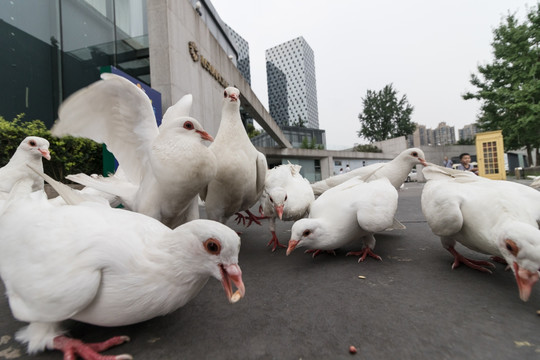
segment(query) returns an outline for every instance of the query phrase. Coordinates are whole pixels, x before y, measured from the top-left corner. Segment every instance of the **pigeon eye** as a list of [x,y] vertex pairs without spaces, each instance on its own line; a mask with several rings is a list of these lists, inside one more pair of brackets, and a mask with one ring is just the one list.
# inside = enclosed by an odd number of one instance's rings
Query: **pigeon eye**
[[305,237],[309,236],[311,233],[311,231],[309,230],[305,230],[302,235]]
[[186,129],[190,130],[194,129],[194,126],[192,122],[188,121],[186,121],[183,126]]
[[270,195],[269,199],[273,204],[273,200],[271,196]]
[[517,256],[519,249],[515,242],[511,240],[508,239],[506,240],[505,241],[506,248],[513,256]]
[[287,194],[284,199],[285,202],[287,199]]
[[209,253],[213,255],[217,255],[220,253],[221,249],[221,245],[219,241],[215,239],[211,238],[207,240],[204,243],[205,250]]
[[418,157],[418,153],[417,152],[413,152],[411,155],[414,157]]
[[224,98],[228,97],[227,96],[227,91],[224,91]]
[[30,140],[29,143],[29,145],[33,147],[36,146],[36,142],[34,140]]

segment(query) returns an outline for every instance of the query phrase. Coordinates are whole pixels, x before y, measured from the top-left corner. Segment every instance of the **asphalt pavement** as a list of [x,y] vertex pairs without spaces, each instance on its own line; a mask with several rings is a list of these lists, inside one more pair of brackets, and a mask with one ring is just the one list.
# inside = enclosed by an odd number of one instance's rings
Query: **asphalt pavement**
[[[283,248],[272,252],[266,245],[270,238],[267,222],[260,226],[243,227],[230,220],[229,225],[243,234],[240,261],[247,295],[236,304],[229,304],[219,281],[212,278],[195,299],[174,313],[131,326],[107,328],[69,321],[64,324],[70,335],[88,342],[101,341],[114,335],[129,335],[131,342],[110,349],[105,354],[129,353],[136,359],[436,359],[540,359],[540,285],[536,285],[528,302],[521,302],[513,274],[501,264],[496,264],[496,270],[490,275],[463,266],[451,270],[452,257],[441,245],[438,237],[432,234],[421,211],[420,196],[423,183],[406,183],[400,194],[397,217],[408,229],[377,234],[375,251],[384,261],[369,258],[359,264],[356,257],[345,257],[347,251],[360,249],[360,243],[336,251],[336,256],[322,254],[315,258],[299,249],[287,257]],[[0,300],[0,359],[62,359],[61,352],[49,351],[31,357],[26,355],[24,347],[12,338],[16,330],[25,324],[13,319],[6,300],[3,296]],[[277,222],[277,232],[281,242],[288,242],[292,222]],[[487,260],[487,256],[458,247],[465,256]],[[349,354],[351,344],[357,348],[357,354]]]

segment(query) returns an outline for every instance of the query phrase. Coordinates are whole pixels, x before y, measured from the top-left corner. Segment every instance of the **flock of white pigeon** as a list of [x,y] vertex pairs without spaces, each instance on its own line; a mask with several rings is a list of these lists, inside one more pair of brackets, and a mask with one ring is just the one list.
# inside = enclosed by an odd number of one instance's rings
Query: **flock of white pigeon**
[[[257,222],[268,217],[273,251],[287,246],[286,255],[303,246],[315,256],[322,251],[332,252],[348,243],[362,240],[363,247],[346,255],[382,259],[374,252],[376,232],[406,228],[395,218],[399,190],[411,169],[421,163],[426,180],[421,199],[422,210],[432,231],[454,257],[453,268],[462,264],[489,273],[492,262],[469,259],[455,251],[456,242],[506,264],[514,272],[521,299],[527,301],[533,285],[539,279],[540,259],[540,191],[514,182],[488,180],[467,172],[457,171],[426,163],[423,151],[415,148],[405,150],[390,162],[368,166],[312,184],[302,177],[299,165],[287,164],[268,170],[265,157],[250,142],[241,121],[239,91],[231,87],[225,89],[220,127],[214,139],[197,120],[189,116],[192,100],[190,95],[184,97],[166,111],[161,126],[157,126],[150,101],[141,89],[122,77],[104,73],[101,80],[75,93],[63,103],[52,132],[55,136],[71,135],[89,138],[105,144],[121,164],[115,174],[105,177],[76,174],[67,178],[86,186],[79,192],[44,175],[42,158],[50,159],[48,140],[36,136],[24,139],[7,165],[0,169],[0,272],[14,318],[30,324],[17,332],[16,339],[27,345],[30,355],[49,348],[64,351],[65,358],[104,359],[131,359],[130,355],[102,356],[98,353],[130,339],[119,336],[98,344],[86,344],[65,335],[60,323],[68,318],[100,326],[120,326],[144,321],[176,310],[195,297],[211,276],[221,281],[229,302],[237,302],[246,294],[238,259],[241,244],[239,235],[224,224],[236,213],[238,221]],[[274,228],[276,219],[293,222],[288,246],[280,244]],[[45,180],[60,194],[57,198],[48,199],[44,191]],[[199,198],[203,200],[208,219],[199,219]],[[259,216],[248,211],[260,201]]]

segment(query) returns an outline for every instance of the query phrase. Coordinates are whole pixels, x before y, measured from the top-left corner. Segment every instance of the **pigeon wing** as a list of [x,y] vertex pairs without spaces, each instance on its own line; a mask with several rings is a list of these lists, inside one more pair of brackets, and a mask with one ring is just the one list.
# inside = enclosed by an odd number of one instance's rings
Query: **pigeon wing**
[[456,192],[455,186],[447,181],[441,180],[430,180],[424,187],[421,197],[421,201],[422,211],[433,233],[439,236],[450,236],[459,232],[463,226],[464,218],[461,209],[461,205],[463,200],[462,195]]
[[361,199],[355,201],[355,208],[357,212],[357,221],[361,228],[370,232],[379,232],[391,227],[393,224],[398,202],[398,195],[397,191],[386,177],[363,184],[364,193]]
[[258,199],[261,195],[263,190],[264,190],[267,171],[267,167],[268,167],[267,163],[266,158],[262,153],[258,152],[257,151],[256,169],[257,167],[256,181],[256,185],[257,197]]
[[125,78],[112,74],[104,73],[101,80],[72,94],[59,108],[59,118],[51,130],[53,135],[58,136],[70,135],[89,138],[97,142],[106,144],[108,149],[113,153],[123,167],[130,182],[138,184],[148,161],[152,142],[159,134],[150,99],[142,90]]

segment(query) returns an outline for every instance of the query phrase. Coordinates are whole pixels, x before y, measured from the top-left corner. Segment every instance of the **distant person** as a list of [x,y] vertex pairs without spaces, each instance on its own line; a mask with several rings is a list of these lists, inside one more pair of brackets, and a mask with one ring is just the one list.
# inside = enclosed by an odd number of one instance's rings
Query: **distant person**
[[473,167],[470,163],[471,161],[471,157],[469,153],[463,153],[459,155],[460,160],[460,164],[457,166],[457,170],[469,171],[474,173],[474,174],[478,175],[478,169],[477,167]]
[[446,157],[445,155],[443,162],[443,166],[447,168],[451,168],[453,167],[453,163],[452,160],[448,159],[447,155]]
[[349,164],[347,164],[345,170],[346,173],[351,171],[351,168],[350,170]]
[[340,168],[339,174],[343,174],[343,168]]

